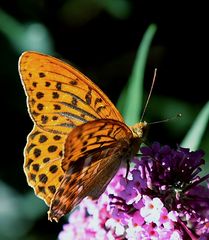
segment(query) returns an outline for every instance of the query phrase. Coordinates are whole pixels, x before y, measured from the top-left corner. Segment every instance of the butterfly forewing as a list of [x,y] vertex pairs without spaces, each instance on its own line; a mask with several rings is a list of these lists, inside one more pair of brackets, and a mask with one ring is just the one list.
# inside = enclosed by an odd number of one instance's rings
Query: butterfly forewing
[[124,121],[118,111],[107,97],[93,82],[71,66],[53,57],[33,52],[26,52],[20,57],[19,66],[20,73],[25,90],[28,97],[28,104],[31,116],[37,125],[48,131],[56,131],[67,135],[71,129],[79,125],[96,119],[105,118],[115,119],[120,121]]
[[54,194],[59,186],[64,174],[60,164],[63,154],[64,147],[63,142],[66,137],[60,134],[56,134],[49,132],[47,132],[40,128],[35,126],[31,133],[29,134],[27,144],[24,152],[25,158],[24,167],[24,171],[27,177],[28,184],[34,188],[36,195],[43,199],[49,205]]
[[112,120],[102,119],[89,122],[74,129],[67,137],[65,145],[65,155],[62,161],[62,167],[65,174],[61,183],[61,184],[53,198],[49,213],[49,219],[59,220],[59,218],[73,209],[84,197],[89,196],[94,199],[97,199],[103,192],[110,181],[117,171],[121,163],[122,159],[130,157],[130,146],[133,135],[129,128],[124,124],[118,121]]

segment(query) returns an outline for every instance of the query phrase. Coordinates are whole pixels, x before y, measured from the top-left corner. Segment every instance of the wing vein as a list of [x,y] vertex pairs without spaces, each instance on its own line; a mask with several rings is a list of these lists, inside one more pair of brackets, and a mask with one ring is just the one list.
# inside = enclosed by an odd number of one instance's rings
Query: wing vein
[[84,123],[89,122],[87,120],[77,115],[73,114],[69,112],[59,112],[59,115],[72,119],[75,119],[80,121]]
[[98,119],[96,116],[86,111],[85,110],[73,105],[74,104],[72,104],[65,102],[60,102],[60,104],[61,104],[68,107],[78,111],[82,114],[86,115],[96,120],[97,119]]

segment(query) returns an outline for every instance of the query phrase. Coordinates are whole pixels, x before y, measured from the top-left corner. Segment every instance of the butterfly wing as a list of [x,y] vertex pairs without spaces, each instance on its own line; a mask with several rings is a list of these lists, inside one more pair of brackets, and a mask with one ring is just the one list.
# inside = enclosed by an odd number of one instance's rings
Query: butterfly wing
[[20,57],[19,66],[20,75],[23,83],[28,100],[27,101],[31,117],[37,125],[47,131],[53,132],[55,131],[64,134],[68,134],[74,127],[92,120],[104,118],[113,119],[123,122],[123,119],[118,111],[104,93],[89,79],[73,67],[53,57],[34,52],[26,52]]
[[64,145],[67,135],[71,132],[73,128],[89,121],[104,118],[108,118],[117,120],[123,122],[121,115],[108,98],[93,82],[73,67],[55,58],[36,52],[24,52],[20,58],[19,63],[19,72],[27,98],[28,109],[31,117],[34,122],[34,127],[31,133],[29,134],[24,152],[25,157],[24,170],[28,180],[28,184],[34,188],[36,195],[43,199],[49,205],[54,194],[59,185],[64,173],[61,167],[61,161],[64,149]]
[[62,167],[65,174],[59,188],[57,190],[52,200],[49,212],[49,219],[58,221],[60,217],[64,215],[73,209],[77,205],[87,196],[96,199],[103,193],[107,185],[116,173],[121,163],[122,159],[130,157],[131,152],[130,150],[130,146],[133,136],[131,130],[124,124],[118,121],[112,120],[102,119],[89,122],[74,129],[72,131],[67,137],[65,145],[65,155],[62,161]]
[[27,142],[24,153],[25,157],[24,166],[24,171],[27,177],[27,181],[30,186],[34,188],[35,194],[41,198],[45,201],[47,205],[50,205],[51,200],[59,185],[61,181],[64,174],[60,163],[63,155],[64,143],[66,136],[64,135],[48,132],[45,131],[37,126],[35,126],[31,133],[28,135]]

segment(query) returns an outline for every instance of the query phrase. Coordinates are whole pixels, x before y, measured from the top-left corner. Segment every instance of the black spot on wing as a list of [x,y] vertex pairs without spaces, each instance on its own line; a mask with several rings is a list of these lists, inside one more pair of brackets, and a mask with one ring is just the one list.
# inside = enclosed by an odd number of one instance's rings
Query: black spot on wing
[[44,78],[46,76],[45,73],[41,72],[39,72],[39,76],[40,78]]

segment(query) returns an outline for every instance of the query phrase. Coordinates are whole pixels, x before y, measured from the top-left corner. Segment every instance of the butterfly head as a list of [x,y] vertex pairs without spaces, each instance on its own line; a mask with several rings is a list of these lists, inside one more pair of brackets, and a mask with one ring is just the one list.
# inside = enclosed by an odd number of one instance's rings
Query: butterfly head
[[144,121],[142,122],[137,123],[129,128],[131,129],[131,130],[133,134],[134,138],[142,138],[145,127],[146,129],[147,123],[148,122]]

